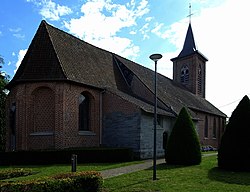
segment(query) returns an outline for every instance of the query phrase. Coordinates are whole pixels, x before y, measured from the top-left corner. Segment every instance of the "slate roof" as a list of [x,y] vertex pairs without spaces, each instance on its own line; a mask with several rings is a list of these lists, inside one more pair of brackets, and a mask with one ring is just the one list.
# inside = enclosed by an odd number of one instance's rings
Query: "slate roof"
[[[111,52],[99,48],[81,40],[73,36],[42,21],[19,68],[7,88],[10,89],[14,86],[19,83],[42,81],[67,81],[84,85],[90,86],[97,89],[104,89],[109,91],[130,102],[135,104],[147,112],[153,112],[153,104],[151,100],[143,97],[143,92],[141,95],[135,94],[131,87],[125,83],[118,66],[115,61],[120,61],[122,66],[129,74],[131,79],[136,78],[137,82],[147,90],[148,97],[152,96],[154,88],[153,81],[154,75],[154,71]],[[158,87],[159,113],[172,116],[178,114],[182,107],[186,106],[192,111],[196,110],[224,117],[227,116],[205,99],[195,95],[188,91],[183,87],[172,80],[158,73]],[[191,113],[194,118],[195,113]]]
[[191,25],[191,23],[189,23],[188,29],[186,35],[183,47],[181,51],[177,57],[170,60],[173,61],[178,58],[178,59],[184,57],[188,56],[192,54],[197,53],[206,61],[208,61],[208,59],[202,54],[198,51],[196,47],[193,33]]

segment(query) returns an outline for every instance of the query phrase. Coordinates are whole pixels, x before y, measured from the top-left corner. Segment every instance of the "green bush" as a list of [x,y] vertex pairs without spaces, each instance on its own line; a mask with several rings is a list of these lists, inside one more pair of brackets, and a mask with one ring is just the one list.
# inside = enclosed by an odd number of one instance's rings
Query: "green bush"
[[49,177],[38,180],[29,181],[15,182],[4,182],[0,184],[0,191],[3,192],[58,192],[84,192],[91,191],[96,192],[101,191],[103,180],[99,173],[97,172],[90,171],[88,172],[81,172],[62,174]]
[[16,177],[27,176],[32,174],[32,172],[33,174],[32,169],[31,169],[15,168],[15,169],[0,171],[0,180],[12,178]]
[[182,108],[171,133],[167,145],[165,154],[166,154],[165,160],[166,159],[167,164],[184,165],[193,165],[200,164],[201,162],[201,153],[199,140],[192,120],[186,108]]
[[250,101],[248,97],[244,96],[242,100],[241,100],[236,108],[233,112],[226,127],[226,129],[222,137],[220,146],[218,152],[218,166],[224,169],[236,171],[250,171]]
[[97,147],[95,148],[72,148],[60,150],[47,150],[25,151],[4,152],[0,152],[0,165],[30,165],[53,164],[63,164],[71,162],[71,154],[77,154],[77,163],[85,163],[94,162],[99,163],[99,162],[103,163],[110,162],[124,162],[133,160],[133,154],[132,149],[126,148],[102,148]]

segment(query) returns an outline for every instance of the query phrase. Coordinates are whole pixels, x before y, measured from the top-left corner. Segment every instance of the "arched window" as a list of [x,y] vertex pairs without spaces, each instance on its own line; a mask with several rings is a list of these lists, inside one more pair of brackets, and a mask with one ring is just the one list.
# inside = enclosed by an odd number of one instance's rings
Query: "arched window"
[[206,115],[205,119],[205,123],[204,132],[204,137],[207,138],[208,138],[208,119]]
[[90,98],[88,94],[84,92],[79,96],[79,131],[88,131],[90,130],[89,126],[90,128],[89,118],[90,120]]
[[216,119],[214,117],[213,126],[213,138],[216,138],[217,136],[217,130],[216,123]]
[[181,83],[185,85],[187,85],[189,81],[189,71],[188,66],[184,66],[183,68],[182,66],[181,73]]

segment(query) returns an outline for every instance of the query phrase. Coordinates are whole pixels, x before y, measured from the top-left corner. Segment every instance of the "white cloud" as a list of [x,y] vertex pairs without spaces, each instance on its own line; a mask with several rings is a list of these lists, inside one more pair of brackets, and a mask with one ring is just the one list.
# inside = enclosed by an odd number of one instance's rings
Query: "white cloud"
[[13,36],[19,39],[24,39],[25,37],[25,35],[24,34],[16,33],[14,34],[13,35]]
[[139,28],[139,32],[143,35],[143,40],[148,39],[149,39],[149,35],[148,34],[150,30],[149,27],[149,23],[146,23],[140,30]]
[[22,30],[19,26],[18,28],[9,28],[9,31],[15,33],[17,33],[21,31]]
[[[192,27],[197,48],[210,60],[207,63],[206,98],[216,106],[218,107],[222,106],[221,110],[229,116],[238,103],[233,101],[241,99],[245,94],[250,94],[249,77],[250,66],[248,57],[249,53],[248,48],[250,44],[250,29],[249,24],[250,13],[248,9],[249,5],[248,1],[241,0],[237,1],[232,0],[228,0],[216,7],[210,7],[201,9],[200,13],[192,16]],[[168,39],[177,49],[177,52],[172,56],[164,55],[169,59],[177,56],[182,48],[188,25],[188,18],[187,18],[175,23],[168,27],[160,24],[152,31],[160,37],[164,39]],[[160,72],[165,75],[169,76],[166,68],[159,67]],[[164,61],[159,60],[159,63]]]
[[139,47],[133,44],[133,42],[127,38],[119,36],[118,34],[122,29],[131,27],[137,25],[137,20],[149,12],[148,6],[148,2],[146,0],[142,0],[138,3],[133,0],[124,5],[120,4],[116,4],[109,0],[89,0],[84,4],[82,5],[81,10],[83,14],[80,18],[72,19],[68,22],[64,22],[66,27],[69,31],[71,33],[88,42],[100,47],[111,51],[126,57],[135,58],[139,51]]
[[16,63],[16,69],[14,71],[15,74],[22,61],[27,51],[27,49],[23,49],[25,50],[19,50],[18,57],[18,61]]
[[41,8],[39,12],[43,17],[43,18],[48,19],[52,21],[56,21],[60,19],[61,16],[68,15],[72,13],[72,11],[69,7],[60,5],[61,4],[57,4],[51,0],[40,0],[42,1],[34,0],[27,0],[27,2],[31,2],[35,4],[37,7]]

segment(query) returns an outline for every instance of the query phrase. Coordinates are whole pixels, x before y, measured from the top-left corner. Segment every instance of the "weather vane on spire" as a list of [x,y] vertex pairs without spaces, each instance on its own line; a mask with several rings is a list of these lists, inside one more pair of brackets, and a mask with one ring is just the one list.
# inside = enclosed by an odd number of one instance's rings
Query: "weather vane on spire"
[[189,23],[191,23],[191,17],[193,14],[191,8],[191,3],[189,3],[189,15],[186,17],[189,17]]

